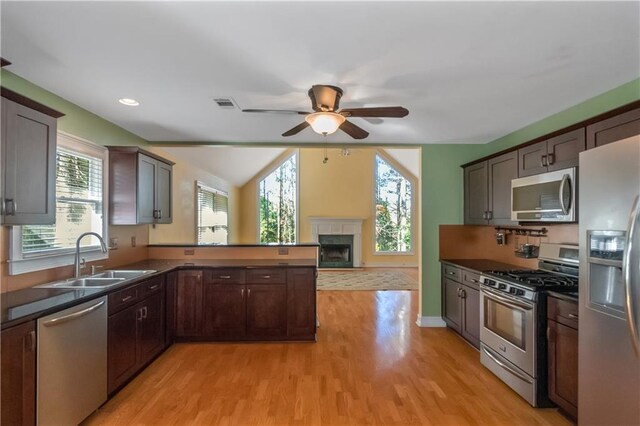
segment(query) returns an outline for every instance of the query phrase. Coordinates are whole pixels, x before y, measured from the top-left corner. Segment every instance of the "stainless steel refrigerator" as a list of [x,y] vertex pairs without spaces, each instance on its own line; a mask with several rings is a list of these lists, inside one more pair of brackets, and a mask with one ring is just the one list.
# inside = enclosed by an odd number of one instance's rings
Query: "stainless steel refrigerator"
[[581,153],[579,175],[579,230],[580,252],[579,370],[578,420],[581,425],[640,425],[640,182],[640,135]]

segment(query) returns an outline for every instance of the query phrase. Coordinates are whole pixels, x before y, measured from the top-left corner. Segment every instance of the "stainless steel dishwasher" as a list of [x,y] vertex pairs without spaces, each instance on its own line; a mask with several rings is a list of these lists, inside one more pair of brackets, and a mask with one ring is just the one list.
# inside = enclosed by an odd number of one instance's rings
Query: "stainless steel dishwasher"
[[77,425],[107,400],[107,297],[105,296],[42,318],[38,320],[37,391],[37,425]]

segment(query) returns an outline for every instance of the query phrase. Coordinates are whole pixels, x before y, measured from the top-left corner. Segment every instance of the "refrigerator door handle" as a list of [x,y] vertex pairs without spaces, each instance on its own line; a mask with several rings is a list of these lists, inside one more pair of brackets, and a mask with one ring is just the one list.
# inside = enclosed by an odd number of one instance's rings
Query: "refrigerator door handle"
[[[627,231],[627,236],[623,259],[623,278],[625,289],[625,299],[628,327],[631,335],[632,343],[636,356],[640,358],[640,342],[637,307],[635,305],[636,293],[640,293],[640,289],[638,285],[638,281],[640,277],[636,276],[637,272],[632,274],[632,267],[631,263],[634,258],[634,251],[638,249],[634,241],[637,237],[636,233],[637,231],[636,226],[640,218],[640,196],[636,196],[630,213]],[[638,269],[636,265],[634,272]],[[639,255],[635,255],[636,260]]]

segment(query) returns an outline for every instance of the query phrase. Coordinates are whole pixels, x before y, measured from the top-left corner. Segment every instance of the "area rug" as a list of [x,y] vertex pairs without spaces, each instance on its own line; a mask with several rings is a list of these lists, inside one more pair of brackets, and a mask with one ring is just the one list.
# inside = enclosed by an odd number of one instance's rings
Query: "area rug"
[[320,271],[317,282],[317,289],[322,290],[418,290],[418,285],[417,280],[402,272],[392,271],[372,271],[326,272]]

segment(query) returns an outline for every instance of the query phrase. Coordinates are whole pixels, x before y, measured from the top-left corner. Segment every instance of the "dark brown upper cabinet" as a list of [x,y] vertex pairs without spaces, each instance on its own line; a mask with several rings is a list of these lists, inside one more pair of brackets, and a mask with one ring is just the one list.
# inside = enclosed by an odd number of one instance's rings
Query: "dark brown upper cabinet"
[[464,223],[480,225],[491,224],[497,225],[514,224],[511,220],[511,180],[517,178],[518,168],[517,153],[514,151],[464,168]]
[[[55,195],[57,119],[61,114],[48,115],[49,109],[45,107],[39,108],[44,112],[3,97],[9,92],[3,89],[2,105],[0,167],[3,171],[0,181],[0,214],[1,222],[7,225],[34,225],[55,223]],[[38,104],[16,94],[18,100],[38,108]]]
[[585,129],[581,128],[540,142],[518,149],[519,166],[518,177],[523,177],[578,166],[579,158],[579,153],[586,149],[585,134]]
[[587,136],[587,149],[595,148],[620,140],[640,134],[640,108],[638,108],[627,112],[593,124],[588,126],[586,130]]
[[163,224],[172,223],[172,167],[174,163],[159,156],[136,147],[117,147],[109,146],[109,191],[110,195],[109,202],[110,223],[116,225],[155,224]]

